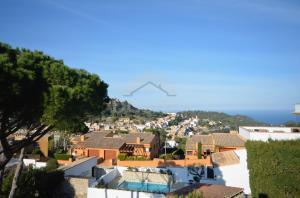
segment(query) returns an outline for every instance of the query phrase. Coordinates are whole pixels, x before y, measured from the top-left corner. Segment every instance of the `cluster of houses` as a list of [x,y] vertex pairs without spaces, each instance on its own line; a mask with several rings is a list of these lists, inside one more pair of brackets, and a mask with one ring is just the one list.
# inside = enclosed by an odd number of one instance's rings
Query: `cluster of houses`
[[[82,136],[77,137],[72,140],[73,146],[72,153],[80,160],[92,160],[88,167],[83,165],[85,171],[82,170],[67,176],[68,178],[77,175],[72,181],[78,179],[82,172],[90,172],[89,177],[83,177],[87,180],[85,190],[77,193],[83,193],[88,197],[130,197],[171,197],[188,194],[196,190],[202,193],[206,197],[246,197],[251,195],[251,191],[249,183],[249,174],[247,166],[247,152],[245,148],[245,142],[248,140],[256,140],[267,141],[271,139],[277,140],[296,139],[300,138],[300,128],[286,127],[255,127],[241,126],[238,132],[226,133],[214,133],[206,135],[195,135],[188,137],[185,147],[185,161],[199,160],[199,152],[201,152],[201,159],[208,158],[210,163],[203,164],[199,163],[191,167],[168,163],[158,166],[147,165],[147,160],[155,161],[159,153],[159,138],[152,134],[142,132],[138,133],[120,134],[116,134],[111,131],[94,131]],[[141,156],[145,162],[145,166],[128,166],[121,166],[117,164],[119,153],[125,153],[129,156]],[[75,167],[80,166],[79,162],[75,161]],[[68,169],[73,166],[72,163],[67,166]],[[96,172],[101,172],[101,175],[95,175]],[[199,180],[195,180],[195,176],[200,177]],[[106,161],[111,163],[102,163]]]
[[[163,144],[159,136],[142,130],[137,130],[126,133],[118,132],[110,128],[106,129],[102,127],[97,128],[96,125],[89,125],[90,129],[89,133],[82,135],[74,136],[71,141],[70,153],[76,161],[69,160],[64,166],[58,168],[64,172],[66,180],[72,187],[72,196],[93,198],[96,197],[115,198],[120,197],[127,198],[148,197],[158,198],[184,196],[193,192],[201,192],[205,198],[216,197],[230,197],[234,198],[251,197],[251,191],[249,181],[249,171],[247,167],[247,152],[245,148],[246,141],[251,140],[267,141],[271,140],[287,140],[300,139],[300,127],[276,127],[254,126],[240,126],[238,131],[233,131],[229,133],[210,133],[206,135],[188,134],[184,151],[185,158],[180,160],[158,159]],[[198,122],[197,118],[184,121],[185,125],[191,127],[195,127]],[[41,163],[26,160],[25,164],[29,164],[33,165],[37,168],[41,167]],[[159,121],[161,128],[167,120],[161,119]],[[130,124],[131,121],[126,119],[121,122]],[[172,146],[176,148],[177,144],[173,139]],[[169,119],[173,119],[175,115],[169,115]],[[19,134],[15,139],[22,138]]]

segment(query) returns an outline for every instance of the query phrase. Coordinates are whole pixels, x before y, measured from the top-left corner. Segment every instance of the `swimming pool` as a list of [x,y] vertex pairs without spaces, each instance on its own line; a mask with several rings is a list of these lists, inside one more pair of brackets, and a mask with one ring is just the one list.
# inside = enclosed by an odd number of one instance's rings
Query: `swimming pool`
[[120,189],[135,191],[140,191],[156,193],[168,193],[169,191],[169,187],[168,185],[160,184],[150,183],[146,183],[132,182],[124,181],[117,187]]

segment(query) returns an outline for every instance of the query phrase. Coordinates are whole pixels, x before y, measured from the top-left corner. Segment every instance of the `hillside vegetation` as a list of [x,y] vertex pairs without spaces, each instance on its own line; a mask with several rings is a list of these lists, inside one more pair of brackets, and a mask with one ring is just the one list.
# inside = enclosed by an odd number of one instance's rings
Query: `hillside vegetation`
[[117,99],[111,99],[109,103],[108,102],[105,109],[102,113],[102,117],[93,117],[90,119],[96,121],[101,119],[105,119],[109,117],[112,117],[116,119],[122,117],[128,117],[132,119],[138,120],[142,122],[143,121],[153,120],[160,117],[164,117],[166,114],[161,112],[157,112],[145,109],[140,109],[135,107],[128,102],[126,101],[120,101]]
[[257,126],[266,125],[266,124],[255,120],[247,116],[241,115],[231,115],[224,113],[220,112],[206,111],[182,111],[184,112],[179,112],[180,115],[185,118],[195,117],[197,116],[200,120],[205,119],[207,119],[215,121],[221,121],[222,123],[222,125],[226,125],[230,126],[230,128],[234,129],[238,129],[238,126]]
[[295,140],[291,141],[272,141],[268,142],[252,141],[248,141],[246,144],[248,159],[248,165],[250,176],[250,185],[252,193],[251,193],[254,198],[258,197],[275,198],[279,197],[281,198],[300,197],[300,177],[299,173],[300,163],[300,140]]

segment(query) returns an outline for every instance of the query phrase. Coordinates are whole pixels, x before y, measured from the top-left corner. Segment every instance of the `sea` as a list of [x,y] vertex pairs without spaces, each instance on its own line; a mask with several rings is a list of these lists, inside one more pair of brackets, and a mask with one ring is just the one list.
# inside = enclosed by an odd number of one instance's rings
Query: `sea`
[[300,122],[300,115],[294,115],[291,110],[264,110],[266,111],[260,110],[255,110],[257,111],[249,110],[242,111],[244,110],[240,111],[223,111],[226,113],[232,115],[237,115],[235,114],[244,115],[250,117],[258,121],[273,125],[280,125],[289,121]]

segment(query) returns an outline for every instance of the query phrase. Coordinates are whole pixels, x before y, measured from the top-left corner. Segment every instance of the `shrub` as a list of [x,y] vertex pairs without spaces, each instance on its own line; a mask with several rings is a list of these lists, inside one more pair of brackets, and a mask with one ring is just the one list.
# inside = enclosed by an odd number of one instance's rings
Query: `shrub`
[[47,162],[46,170],[48,171],[55,170],[57,167],[58,169],[58,164],[56,159],[52,158],[50,158]]
[[68,154],[63,154],[55,153],[54,156],[56,160],[70,160],[68,159],[72,156]]
[[[124,154],[122,153],[121,152],[118,156],[118,159],[122,161],[124,160],[133,161],[140,161],[151,160],[147,158],[148,157],[140,156],[128,156],[127,154],[123,155]],[[121,156],[120,154],[121,154],[122,154]]]
[[202,157],[202,145],[199,141],[198,146],[198,159],[201,159]]
[[252,197],[296,197],[300,197],[300,179],[299,175],[300,159],[300,140],[294,140],[292,141],[272,141],[268,142],[252,141],[247,141],[246,145],[247,151],[247,158],[250,177],[250,184]]
[[161,159],[172,160],[174,159],[173,154],[172,153],[165,155],[166,154],[161,154],[159,158]]
[[125,153],[121,153],[118,155],[118,159],[122,161],[125,160],[126,160],[127,156],[127,154]]

